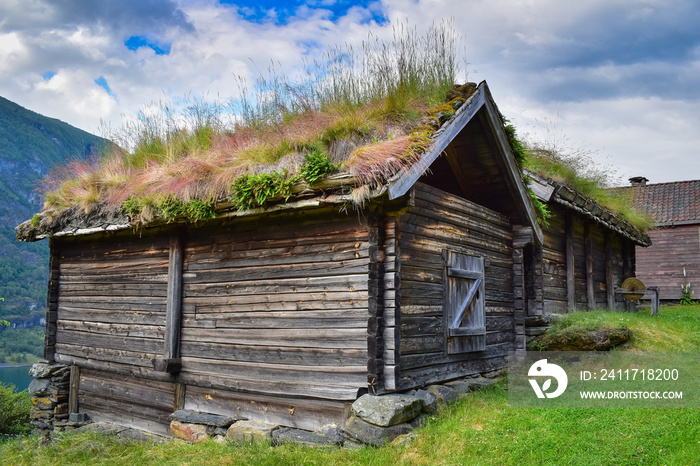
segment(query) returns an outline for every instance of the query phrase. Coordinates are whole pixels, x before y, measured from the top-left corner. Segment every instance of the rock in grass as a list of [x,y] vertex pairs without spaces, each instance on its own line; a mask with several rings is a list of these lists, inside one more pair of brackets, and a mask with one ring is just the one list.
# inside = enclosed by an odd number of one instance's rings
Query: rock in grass
[[459,393],[450,387],[443,385],[432,385],[428,387],[428,391],[432,393],[436,396],[438,403],[449,404],[456,402],[460,395]]
[[359,417],[365,421],[378,426],[386,427],[403,423],[416,417],[421,411],[423,403],[419,397],[408,395],[391,395],[377,396],[365,394],[354,402],[352,405],[353,412]]
[[376,446],[380,446],[384,444],[392,441],[399,436],[408,433],[413,429],[409,424],[401,424],[385,427],[381,427],[367,422],[356,416],[352,416],[346,421],[345,432],[353,438],[363,443]]
[[319,434],[299,429],[285,427],[272,431],[272,440],[274,445],[281,445],[287,443],[292,443],[310,446],[334,446],[338,444],[330,439]]

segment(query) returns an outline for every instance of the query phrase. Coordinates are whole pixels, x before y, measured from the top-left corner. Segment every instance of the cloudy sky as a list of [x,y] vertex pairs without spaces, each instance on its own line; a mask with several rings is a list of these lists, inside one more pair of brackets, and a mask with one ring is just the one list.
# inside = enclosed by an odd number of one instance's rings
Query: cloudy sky
[[235,94],[238,75],[254,81],[258,71],[273,60],[290,73],[299,68],[303,58],[319,57],[329,45],[358,44],[371,32],[381,38],[391,38],[394,25],[406,22],[422,31],[435,22],[451,17],[463,39],[469,81],[487,81],[501,111],[528,137],[591,154],[599,164],[610,167],[622,178],[643,174],[653,182],[700,179],[700,3],[695,0],[432,0],[286,0],[1,0],[0,5],[0,96],[43,114],[99,134],[101,120],[114,129],[145,104],[159,99],[176,100],[189,94],[224,99]]

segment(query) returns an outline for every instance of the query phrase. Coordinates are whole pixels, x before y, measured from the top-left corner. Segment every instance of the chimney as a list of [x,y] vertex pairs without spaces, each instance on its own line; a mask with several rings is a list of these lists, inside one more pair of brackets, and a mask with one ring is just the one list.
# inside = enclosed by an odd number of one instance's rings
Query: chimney
[[645,186],[649,180],[646,178],[642,176],[638,176],[629,178],[632,187]]

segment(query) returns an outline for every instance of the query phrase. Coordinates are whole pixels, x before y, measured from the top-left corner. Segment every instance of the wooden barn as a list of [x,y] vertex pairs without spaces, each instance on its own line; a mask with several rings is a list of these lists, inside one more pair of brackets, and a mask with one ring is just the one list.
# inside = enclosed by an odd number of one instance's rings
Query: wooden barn
[[515,161],[501,116],[484,81],[448,121],[434,134],[431,147],[411,169],[402,171],[373,190],[363,207],[350,208],[346,187],[357,185],[347,172],[332,176],[321,190],[262,209],[240,211],[220,205],[215,219],[194,223],[165,223],[135,230],[125,213],[114,213],[42,233],[32,230],[29,222],[18,227],[18,236],[26,241],[50,237],[51,253],[45,359],[74,366],[70,407],[94,418],[168,435],[168,415],[181,408],[241,416],[309,430],[332,422],[343,426],[345,406],[365,392],[376,394],[398,392],[505,367],[509,352],[525,349],[525,316],[616,304],[611,287],[634,272],[634,245],[648,244],[643,234],[556,182],[537,178],[537,193],[548,202],[554,215],[548,228],[541,229],[519,166]]
[[[700,289],[700,180],[647,184],[648,180],[642,176],[630,179],[632,186],[624,189],[631,191],[633,202],[638,209],[651,215],[656,227],[648,233],[654,243],[651,247],[637,250],[637,275],[645,284],[659,287],[659,296],[660,300],[677,302],[681,299],[683,286],[690,283],[689,291]],[[700,293],[695,292],[692,299],[700,299]]]

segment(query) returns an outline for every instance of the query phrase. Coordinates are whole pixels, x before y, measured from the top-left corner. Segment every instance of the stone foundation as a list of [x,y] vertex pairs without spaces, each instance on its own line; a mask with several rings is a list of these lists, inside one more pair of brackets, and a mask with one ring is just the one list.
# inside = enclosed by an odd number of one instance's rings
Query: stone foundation
[[494,384],[495,378],[501,375],[501,371],[494,371],[485,377],[467,378],[430,386],[420,390],[412,390],[402,394],[372,395],[366,394],[356,400],[349,411],[344,430],[335,425],[324,426],[313,432],[257,421],[240,418],[209,414],[191,410],[180,410],[170,415],[172,437],[192,442],[202,442],[210,438],[220,442],[244,442],[269,441],[274,445],[293,443],[317,446],[338,446],[348,448],[357,448],[360,444],[379,445],[404,439],[430,415],[436,412],[439,405],[455,403],[462,395]]
[[82,414],[69,413],[70,371],[70,367],[61,364],[51,363],[47,361],[40,361],[32,366],[28,374],[36,378],[30,383],[28,390],[31,395],[32,406],[30,412],[30,422],[41,435],[48,436],[53,431],[82,426],[88,422],[86,415]]

